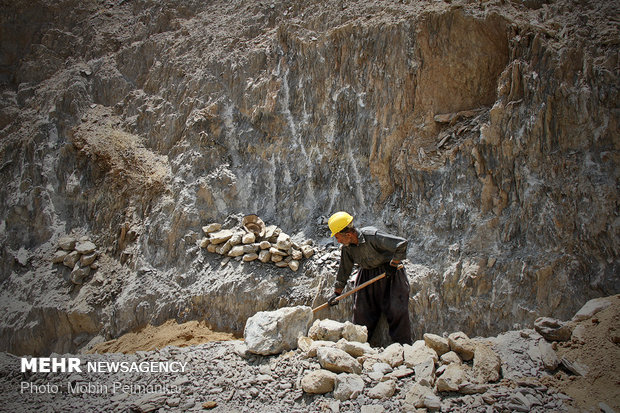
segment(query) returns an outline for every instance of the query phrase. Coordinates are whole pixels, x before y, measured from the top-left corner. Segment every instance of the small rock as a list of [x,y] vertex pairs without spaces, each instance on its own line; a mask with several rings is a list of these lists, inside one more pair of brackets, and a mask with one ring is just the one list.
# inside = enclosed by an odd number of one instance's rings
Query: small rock
[[243,235],[242,239],[242,243],[245,244],[251,244],[255,242],[256,238],[255,234],[251,232]]
[[343,338],[337,342],[337,347],[341,349],[349,354],[354,357],[359,357],[365,354],[375,354],[378,352],[367,343],[363,343],[354,341],[351,342]]
[[202,407],[205,409],[212,409],[218,406],[217,402],[213,401],[207,401],[202,404]]
[[420,363],[415,366],[415,381],[425,386],[432,387],[435,380],[435,365],[432,359],[429,358],[425,361]]
[[271,259],[271,253],[268,251],[270,250],[262,249],[258,255],[259,262],[260,261],[266,263],[270,261]]
[[87,278],[90,273],[90,267],[80,267],[79,264],[76,264],[70,275],[70,279],[73,284],[80,285],[82,284],[84,279]]
[[93,253],[96,249],[96,245],[93,243],[89,241],[83,241],[76,244],[75,249],[79,254],[89,254]]
[[77,241],[76,238],[69,236],[62,236],[58,241],[58,246],[62,249],[66,251],[73,251],[75,247]]
[[275,255],[271,253],[271,251],[270,249],[271,261],[277,264],[278,263],[283,261],[284,257],[280,255]]
[[212,223],[202,227],[203,232],[207,235],[208,235],[214,232],[221,230],[222,226],[220,223]]
[[94,252],[90,254],[82,255],[80,258],[80,265],[83,266],[88,266],[94,262],[98,255],[96,252]]
[[210,243],[213,244],[218,245],[216,244],[221,244],[227,241],[233,236],[233,232],[230,230],[219,230],[221,231],[214,232],[210,234]]
[[80,254],[76,251],[74,251],[65,256],[63,260],[63,264],[68,267],[72,269],[74,268],[80,257]]
[[442,355],[440,359],[443,364],[448,364],[455,363],[460,364],[463,362],[462,361],[456,352],[452,351],[450,351]]
[[388,398],[393,396],[396,390],[396,386],[395,381],[391,380],[386,381],[379,383],[368,391],[368,397],[375,399],[381,399]]
[[429,387],[414,383],[407,392],[405,399],[405,403],[415,406],[416,408],[420,408],[424,407],[424,401],[426,397],[434,395],[433,390]]
[[456,352],[460,356],[463,361],[468,361],[472,359],[474,355],[475,348],[474,344],[465,333],[461,332],[456,332],[449,335],[448,339],[451,350]]
[[589,300],[577,313],[573,316],[572,321],[577,322],[589,319],[593,317],[594,315],[610,306],[612,303],[608,297],[604,297],[602,298],[597,298]]
[[315,394],[322,394],[330,392],[334,390],[337,375],[330,371],[321,369],[319,370],[311,371],[302,378],[301,385],[304,392]]
[[271,248],[272,246],[272,244],[268,241],[264,240],[259,243],[259,248],[262,250],[267,250]]
[[291,261],[290,261],[288,265],[291,270],[293,271],[297,271],[299,268],[299,261],[293,260]]
[[243,246],[239,245],[237,245],[232,247],[228,254],[229,257],[236,257],[244,255],[244,250]]
[[248,253],[243,256],[243,261],[248,262],[254,261],[254,260],[258,259],[258,254],[254,253]]
[[202,248],[207,248],[208,244],[209,246],[210,241],[207,237],[203,238],[199,241],[199,246]]
[[355,374],[350,374],[342,373],[337,376],[336,381],[335,388],[333,394],[334,398],[342,401],[356,398],[363,392],[364,386],[364,381],[359,375]]
[[398,343],[393,343],[386,348],[381,354],[380,357],[387,363],[392,367],[397,367],[403,364],[404,358],[404,350],[402,345]]
[[62,263],[65,257],[69,254],[67,251],[63,250],[58,250],[60,251],[56,251],[52,258],[52,263],[57,264]]
[[322,368],[338,373],[344,372],[349,373],[360,374],[362,370],[362,367],[357,360],[342,350],[335,348],[322,347],[317,349],[317,358]]
[[309,245],[302,245],[301,250],[303,255],[305,259],[308,259],[313,256],[315,252],[313,248]]
[[449,344],[448,339],[442,337],[434,334],[427,333],[423,335],[426,345],[436,351],[437,355],[440,356],[450,351],[450,347]]
[[534,325],[535,330],[547,340],[550,341],[567,341],[571,339],[572,329],[570,325],[560,320],[547,317],[540,317],[535,320]]
[[344,324],[342,332],[342,337],[348,341],[367,342],[368,338],[368,331],[366,326],[357,325],[347,321]]
[[269,250],[273,257],[274,256],[281,256],[283,257],[288,255],[288,253],[277,248],[273,247],[272,246]]
[[281,250],[287,250],[291,248],[292,246],[292,242],[290,238],[290,236],[285,233],[280,233],[278,236],[276,243],[276,247]]
[[449,364],[446,368],[442,375],[437,379],[436,384],[437,390],[441,392],[454,392],[458,391],[461,384],[465,382],[466,378],[466,373],[462,366],[457,364]]
[[432,411],[440,410],[441,408],[441,399],[436,395],[432,394],[426,394],[423,400],[424,407]]

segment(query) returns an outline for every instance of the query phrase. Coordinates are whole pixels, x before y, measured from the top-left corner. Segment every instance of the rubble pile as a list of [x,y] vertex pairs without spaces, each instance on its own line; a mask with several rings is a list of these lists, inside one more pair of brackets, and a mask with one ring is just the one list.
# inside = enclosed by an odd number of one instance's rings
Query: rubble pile
[[257,260],[264,263],[272,263],[281,268],[288,267],[293,271],[297,271],[302,260],[312,257],[315,251],[312,245],[312,240],[306,240],[301,243],[294,242],[289,235],[285,233],[278,227],[274,225],[266,226],[262,220],[255,215],[248,215],[243,218],[241,226],[223,230],[221,223],[210,223],[202,228],[206,236],[199,241],[199,246],[210,252],[224,256],[230,259],[242,260],[248,262]]
[[76,237],[67,235],[59,239],[58,244],[58,250],[53,254],[52,261],[55,264],[61,264],[70,269],[69,273],[65,272],[65,279],[75,285],[81,285],[91,274],[99,268],[97,247],[88,236]]

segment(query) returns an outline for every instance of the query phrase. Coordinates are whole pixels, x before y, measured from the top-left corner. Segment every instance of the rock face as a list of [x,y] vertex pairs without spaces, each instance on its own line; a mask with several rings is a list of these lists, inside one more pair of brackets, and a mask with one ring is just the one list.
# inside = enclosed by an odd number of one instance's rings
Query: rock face
[[244,337],[248,350],[253,353],[264,355],[278,354],[283,351],[293,349],[297,347],[298,338],[306,335],[312,321],[313,315],[311,307],[299,306],[301,307],[286,307],[275,311],[265,312],[260,312],[249,318],[246,324],[244,332]]
[[[364,0],[353,7],[340,1],[239,5],[234,2],[118,2],[105,4],[16,0],[7,5],[0,19],[3,36],[0,54],[0,251],[1,311],[13,314],[1,322],[0,348],[23,352],[25,335],[47,338],[36,351],[47,352],[87,331],[66,322],[56,331],[39,315],[53,307],[61,320],[76,312],[105,327],[106,336],[178,314],[206,317],[239,334],[247,317],[259,309],[278,308],[281,291],[289,291],[285,304],[308,303],[312,298],[297,291],[320,286],[327,291],[335,270],[322,271],[277,283],[279,267],[301,273],[301,264],[263,255],[235,272],[206,257],[197,245],[204,225],[253,212],[287,231],[327,243],[327,230],[321,218],[340,208],[352,212],[359,224],[373,224],[408,238],[414,332],[461,330],[469,335],[497,333],[546,315],[566,319],[592,297],[618,292],[618,141],[617,2],[598,0],[587,2],[399,2],[382,5]],[[49,259],[56,240],[73,229],[90,232],[112,261],[98,271],[123,292],[81,288],[79,297],[62,292]],[[248,266],[282,262],[262,279]],[[266,227],[265,231],[281,249],[294,242]],[[227,304],[225,290],[238,293],[236,304]],[[139,280],[149,282],[148,294],[140,294]],[[220,243],[204,246],[214,253]]]

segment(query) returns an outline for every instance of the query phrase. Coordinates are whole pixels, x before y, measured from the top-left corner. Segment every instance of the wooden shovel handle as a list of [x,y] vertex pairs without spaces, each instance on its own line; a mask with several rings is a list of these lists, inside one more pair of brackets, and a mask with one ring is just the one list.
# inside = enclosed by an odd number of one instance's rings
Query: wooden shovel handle
[[[339,301],[364,288],[373,283],[385,277],[386,273],[385,272],[369,280],[347,292],[337,297],[336,296],[336,301]],[[327,302],[313,309],[313,313],[328,307],[330,302]]]

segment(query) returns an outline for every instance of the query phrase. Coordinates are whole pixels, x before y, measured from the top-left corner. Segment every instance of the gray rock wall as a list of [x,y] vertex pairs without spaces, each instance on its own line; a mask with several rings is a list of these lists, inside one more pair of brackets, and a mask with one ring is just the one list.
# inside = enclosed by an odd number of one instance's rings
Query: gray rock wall
[[[253,295],[248,279],[266,270],[241,266],[237,273],[206,263],[196,245],[203,225],[239,214],[256,213],[293,235],[299,232],[324,244],[328,235],[322,219],[341,208],[355,215],[359,224],[373,224],[408,238],[414,332],[457,330],[486,336],[519,324],[529,325],[541,314],[565,319],[591,297],[618,293],[618,111],[617,28],[610,19],[618,5],[601,2],[588,7],[561,1],[530,10],[517,2],[480,4],[423,2],[393,4],[303,3],[153,2],[110,3],[65,1],[57,4],[16,2],[2,14],[0,129],[0,231],[2,306],[22,322],[5,323],[2,331],[12,336],[48,304],[69,314],[95,292],[66,292],[45,277],[59,277],[46,259],[58,238],[72,232],[90,234],[114,264],[97,270],[111,278],[120,267],[127,270],[119,295],[93,301],[86,312],[112,336],[152,321],[208,314],[215,326],[239,332],[248,316],[269,306],[318,302],[328,294],[335,269],[322,267],[319,254],[306,268],[302,280],[286,279]],[[2,347],[18,351],[20,339],[3,341]],[[53,327],[40,327],[54,341]],[[183,313],[188,301],[201,306]],[[238,277],[248,291],[239,295]],[[76,326],[68,336],[75,338],[82,332]],[[133,283],[146,279],[147,291]]]

